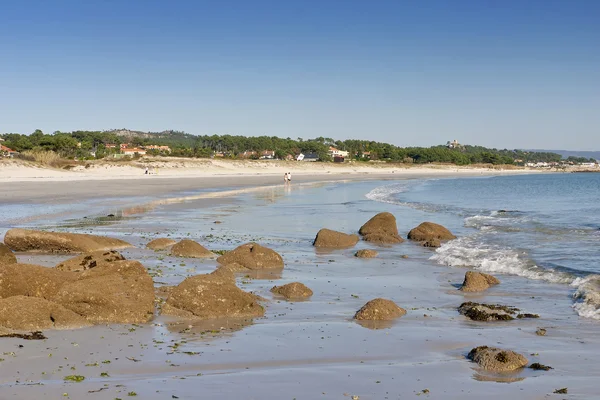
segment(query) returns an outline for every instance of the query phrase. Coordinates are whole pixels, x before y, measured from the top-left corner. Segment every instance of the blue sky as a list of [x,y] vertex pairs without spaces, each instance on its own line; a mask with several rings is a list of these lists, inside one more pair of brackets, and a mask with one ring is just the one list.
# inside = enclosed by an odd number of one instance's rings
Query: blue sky
[[174,129],[197,134],[233,134],[312,138],[322,136],[336,139],[357,138],[385,141],[403,146],[440,144],[450,140],[493,147],[600,150],[600,1],[493,1],[354,1],[350,0],[292,1],[142,1],[0,0],[0,132],[29,133],[38,128],[46,132],[122,128],[156,131]]

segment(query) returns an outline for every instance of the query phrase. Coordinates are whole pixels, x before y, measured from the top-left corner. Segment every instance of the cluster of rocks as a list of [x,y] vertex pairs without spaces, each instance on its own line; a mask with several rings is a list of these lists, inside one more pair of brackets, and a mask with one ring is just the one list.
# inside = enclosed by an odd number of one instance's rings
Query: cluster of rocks
[[513,320],[516,318],[520,319],[527,318],[539,318],[540,315],[528,313],[521,313],[519,309],[511,306],[478,303],[474,302],[463,302],[458,308],[459,313],[474,321],[508,321]]

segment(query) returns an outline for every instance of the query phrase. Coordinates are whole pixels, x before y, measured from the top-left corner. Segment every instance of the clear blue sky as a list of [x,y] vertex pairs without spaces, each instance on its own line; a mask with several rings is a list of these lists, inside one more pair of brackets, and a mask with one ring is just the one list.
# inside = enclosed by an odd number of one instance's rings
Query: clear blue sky
[[197,134],[230,134],[302,137],[362,138],[390,142],[401,146],[442,144],[449,140],[495,147],[600,150],[600,0],[447,1],[257,0],[220,1],[88,0],[0,0],[0,132],[30,133],[38,127],[46,132],[122,128],[157,131],[171,128]]

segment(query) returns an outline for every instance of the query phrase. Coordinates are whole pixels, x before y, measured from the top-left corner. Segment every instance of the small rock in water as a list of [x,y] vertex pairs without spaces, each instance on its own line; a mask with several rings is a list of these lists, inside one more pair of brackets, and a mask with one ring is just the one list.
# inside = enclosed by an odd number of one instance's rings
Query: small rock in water
[[564,387],[566,388],[564,388],[554,390],[553,394],[567,394],[568,392],[568,388]]
[[554,368],[552,368],[552,367],[538,363],[534,363],[530,365],[529,368],[535,370],[540,370],[547,371]]
[[536,331],[536,335],[541,336],[545,336],[547,332],[546,329],[542,328],[538,328]]

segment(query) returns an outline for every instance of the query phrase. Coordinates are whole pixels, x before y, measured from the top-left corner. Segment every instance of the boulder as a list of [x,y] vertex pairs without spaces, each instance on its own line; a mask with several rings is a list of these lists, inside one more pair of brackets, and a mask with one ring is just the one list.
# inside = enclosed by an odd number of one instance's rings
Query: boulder
[[323,228],[318,232],[314,241],[313,246],[321,248],[346,248],[355,246],[359,240],[359,236],[355,234],[351,235]]
[[457,238],[450,231],[441,225],[430,222],[424,222],[410,231],[407,237],[411,240],[421,242],[421,244],[427,247],[440,247],[442,241],[450,240]]
[[270,249],[255,243],[247,243],[217,258],[217,262],[224,265],[235,263],[252,270],[258,269],[283,268],[284,264],[282,257],[276,252]]
[[92,325],[85,318],[53,302],[41,298],[22,296],[14,296],[0,300],[0,326],[14,330],[25,331],[29,331],[45,329],[72,329],[84,327]]
[[149,242],[146,246],[148,249],[157,250],[163,250],[177,243],[176,241],[168,238],[158,238]]
[[497,373],[514,371],[525,367],[528,363],[527,358],[520,354],[510,350],[506,350],[485,346],[481,346],[475,348],[470,351],[467,357],[476,363],[486,371]]
[[362,249],[364,250],[360,250],[355,253],[355,257],[362,258],[374,258],[378,256],[378,252],[374,250],[366,249]]
[[242,290],[237,287],[230,271],[220,268],[210,274],[199,275],[187,278],[172,290],[162,308],[162,314],[195,319],[209,319],[225,317],[237,317],[244,318],[264,316],[264,309],[258,302],[260,297]]
[[498,279],[490,275],[478,272],[472,271],[467,271],[465,275],[464,281],[460,289],[465,292],[478,292],[483,291],[489,288],[490,286],[499,284],[500,282]]
[[184,239],[179,242],[175,244],[171,247],[171,255],[173,256],[195,258],[205,258],[212,257],[216,255],[198,243],[192,240],[188,239]]
[[152,279],[142,264],[137,261],[118,261],[110,263],[102,264],[94,268],[75,274],[77,279],[62,285],[52,300],[82,316],[92,323],[144,323],[152,319],[154,312],[154,288]]
[[17,263],[17,259],[15,255],[12,252],[9,247],[2,243],[0,243],[0,264],[10,264]]
[[27,296],[51,299],[65,283],[75,280],[77,275],[73,273],[61,271],[51,268],[35,265],[16,263],[18,264],[0,264],[0,298],[6,298],[14,296]]
[[126,260],[120,253],[114,250],[109,250],[107,251],[99,251],[86,253],[62,262],[55,267],[58,270],[63,271],[80,272],[97,267],[99,265],[116,261]]
[[117,239],[86,234],[81,234],[38,231],[25,229],[15,228],[9,230],[6,234],[4,240],[6,245],[15,251],[26,251],[56,253],[78,253],[127,248],[133,246],[125,241]]
[[355,314],[354,319],[359,320],[381,321],[392,320],[400,317],[406,314],[406,310],[400,307],[390,300],[380,298],[376,298],[368,302]]
[[364,224],[359,231],[365,241],[386,244],[402,243],[404,240],[399,236],[395,217],[390,213],[384,212],[376,215]]
[[280,295],[288,299],[302,299],[310,297],[313,295],[313,291],[309,288],[303,284],[299,282],[293,282],[280,286],[274,286],[270,291],[275,294]]
[[487,304],[471,302],[466,302],[462,304],[458,308],[459,313],[474,321],[508,321],[513,320],[516,318],[520,319],[525,318],[539,318],[538,314],[520,313],[520,309],[510,306]]

